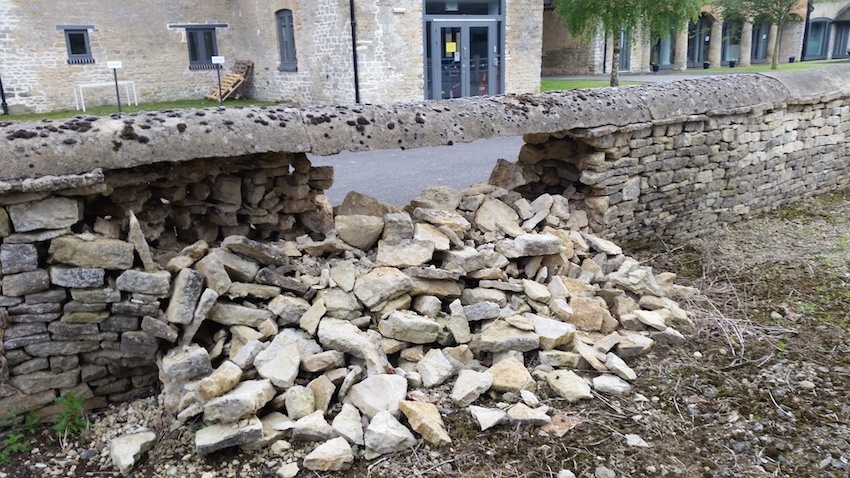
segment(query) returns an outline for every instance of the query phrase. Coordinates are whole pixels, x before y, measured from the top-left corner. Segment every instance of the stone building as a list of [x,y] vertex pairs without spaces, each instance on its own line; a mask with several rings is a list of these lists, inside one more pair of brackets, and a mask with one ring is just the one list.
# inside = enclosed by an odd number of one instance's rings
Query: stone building
[[[777,28],[757,18],[746,21],[734,20],[726,21],[706,5],[696,22],[691,22],[676,35],[653,43],[637,34],[633,35],[621,34],[622,52],[618,68],[626,72],[647,72],[653,62],[663,69],[683,70],[691,68],[702,68],[706,61],[711,67],[726,66],[734,59],[739,66],[771,62]],[[795,11],[792,19],[782,30],[779,57],[780,62],[821,59],[846,58],[850,28],[850,0],[835,2],[809,2],[811,9],[807,16],[805,5]],[[601,34],[586,44],[571,36],[553,10],[551,0],[546,0],[543,21],[542,76],[557,76],[610,73],[613,41]],[[806,19],[809,27],[806,33]]]
[[542,12],[539,0],[460,0],[453,2],[425,0],[319,0],[308,2],[289,0],[210,1],[200,2],[152,0],[142,1],[49,2],[45,0],[0,0],[0,73],[11,112],[40,112],[80,107],[78,96],[83,94],[88,105],[114,101],[113,71],[107,67],[107,61],[122,61],[117,79],[133,82],[139,101],[148,102],[201,97],[216,81],[212,56],[224,56],[226,71],[237,60],[251,60],[255,68],[245,87],[248,97],[303,105],[409,101],[487,94],[539,91]]

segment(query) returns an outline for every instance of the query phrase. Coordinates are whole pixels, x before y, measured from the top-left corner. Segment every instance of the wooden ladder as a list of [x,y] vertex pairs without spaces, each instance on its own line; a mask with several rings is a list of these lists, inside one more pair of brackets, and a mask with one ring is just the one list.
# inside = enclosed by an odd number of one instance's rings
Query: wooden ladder
[[[245,60],[237,60],[234,65],[231,72],[221,75],[221,100],[223,101],[231,97],[237,99],[241,97],[241,90],[253,68],[253,62]],[[204,96],[208,100],[219,101],[219,87],[217,82],[212,85]]]

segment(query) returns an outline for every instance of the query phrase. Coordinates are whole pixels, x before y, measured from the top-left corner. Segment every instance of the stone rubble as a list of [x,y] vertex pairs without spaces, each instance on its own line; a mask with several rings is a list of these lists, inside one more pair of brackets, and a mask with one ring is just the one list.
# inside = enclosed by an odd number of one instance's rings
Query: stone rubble
[[[564,201],[548,196],[528,204],[508,191],[487,185],[455,193],[461,206],[428,203],[428,197],[449,191],[442,187],[425,191],[411,211],[383,212],[391,209],[375,200],[358,205],[344,203],[338,210],[355,209],[359,214],[337,215],[323,240],[304,235],[291,243],[260,245],[240,237],[228,237],[220,248],[211,248],[195,263],[172,264],[176,278],[171,297],[181,300],[180,310],[194,309],[184,298],[201,296],[197,286],[185,279],[200,271],[209,285],[212,259],[228,251],[255,267],[220,266],[221,294],[199,328],[191,326],[196,316],[169,320],[189,333],[206,332],[209,359],[197,363],[206,371],[187,374],[184,367],[169,366],[187,379],[166,374],[165,382],[182,381],[183,387],[166,387],[168,409],[183,421],[199,414],[227,429],[215,445],[207,432],[197,444],[198,454],[246,442],[233,434],[269,413],[283,413],[294,422],[285,433],[289,440],[318,442],[302,465],[316,472],[349,468],[355,457],[373,458],[414,446],[418,436],[438,447],[452,443],[437,406],[421,400],[418,390],[449,400],[457,407],[467,408],[484,430],[505,422],[545,426],[556,412],[541,404],[533,392],[543,386],[568,401],[592,399],[595,393],[619,396],[629,394],[635,375],[624,359],[645,353],[656,340],[672,345],[687,317],[672,299],[672,279],[658,280],[650,269],[625,256],[618,245],[580,230]],[[261,381],[274,390],[252,393],[253,404],[238,405],[239,387]],[[502,400],[505,408],[487,408],[474,405],[484,395]],[[317,257],[308,252],[320,243],[345,246]],[[247,285],[252,273],[255,283],[272,284],[270,292],[252,292]],[[212,412],[218,403],[233,403],[230,418]],[[231,364],[239,364],[243,385],[225,391],[238,373]],[[530,370],[525,364],[532,352],[540,364]],[[166,357],[182,354],[176,347]],[[222,363],[213,372],[207,364]]]
[[[657,342],[675,346],[685,339],[677,328],[690,325],[687,316],[670,297],[675,293],[672,277],[657,278],[649,268],[624,255],[620,246],[582,230],[583,214],[562,197],[545,194],[530,203],[510,190],[479,184],[461,192],[432,187],[403,211],[354,195],[340,206],[335,217],[322,219],[323,230],[284,241],[259,242],[239,234],[228,235],[217,247],[202,239],[165,257],[165,270],[154,270],[145,260],[143,270],[132,269],[134,252],[149,250],[137,233],[131,243],[87,233],[61,236],[51,241],[48,253],[57,266],[41,270],[28,248],[15,244],[0,244],[4,259],[3,297],[14,324],[4,332],[7,354],[21,347],[31,357],[83,354],[83,364],[67,363],[66,368],[117,394],[160,379],[164,408],[176,421],[169,426],[202,419],[195,443],[199,456],[237,445],[249,451],[286,440],[317,442],[301,466],[314,471],[346,470],[358,456],[371,459],[415,446],[418,436],[438,447],[452,443],[441,419],[442,409],[422,398],[430,396],[469,411],[484,430],[505,422],[545,427],[557,411],[541,404],[535,392],[545,388],[571,402],[593,398],[594,394],[629,395],[635,375],[625,360],[645,353]],[[72,288],[72,300],[60,310],[19,301],[49,290],[51,283]],[[16,376],[13,384],[38,398],[37,392],[56,387],[35,366],[31,373]],[[103,369],[141,367],[115,386]],[[60,316],[73,340],[57,341],[60,330],[39,325]],[[72,207],[61,207],[51,227],[67,227]],[[482,397],[500,401],[499,409],[476,406]],[[286,477],[298,471],[289,462],[277,474]],[[23,371],[24,357],[10,364]],[[115,344],[97,352],[104,340]],[[142,232],[153,226],[141,219]],[[105,272],[125,269],[114,278]]]

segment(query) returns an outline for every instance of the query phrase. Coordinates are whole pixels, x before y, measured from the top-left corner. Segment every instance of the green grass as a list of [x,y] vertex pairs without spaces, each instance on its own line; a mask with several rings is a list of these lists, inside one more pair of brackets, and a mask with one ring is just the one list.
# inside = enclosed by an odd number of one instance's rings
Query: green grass
[[[68,110],[43,113],[21,114],[5,116],[0,116],[0,121],[36,121],[44,119],[54,119],[58,120],[72,118],[79,115],[100,116],[107,116],[118,112],[117,105],[91,106],[84,112],[80,110]],[[185,100],[150,103],[141,103],[137,106],[122,105],[122,113],[128,113],[142,111],[157,111],[167,109],[202,108],[218,107],[218,102],[204,99]],[[225,107],[270,105],[278,104],[278,102],[261,101],[248,99],[240,99],[238,100],[227,100],[223,103]]]
[[[608,87],[611,84],[609,80],[578,79],[576,80],[541,80],[541,92],[560,90],[567,90]],[[620,86],[640,85],[640,82],[636,82],[620,81]]]

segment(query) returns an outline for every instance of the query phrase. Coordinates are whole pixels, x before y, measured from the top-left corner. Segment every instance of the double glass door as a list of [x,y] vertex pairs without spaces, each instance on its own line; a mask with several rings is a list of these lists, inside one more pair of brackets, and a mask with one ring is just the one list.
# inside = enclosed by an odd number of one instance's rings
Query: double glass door
[[435,20],[430,22],[430,28],[427,32],[428,92],[428,99],[444,99],[496,94],[497,90],[497,79],[500,59],[496,41],[496,21],[467,21],[453,20],[441,21]]

